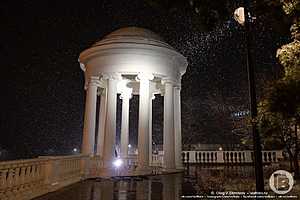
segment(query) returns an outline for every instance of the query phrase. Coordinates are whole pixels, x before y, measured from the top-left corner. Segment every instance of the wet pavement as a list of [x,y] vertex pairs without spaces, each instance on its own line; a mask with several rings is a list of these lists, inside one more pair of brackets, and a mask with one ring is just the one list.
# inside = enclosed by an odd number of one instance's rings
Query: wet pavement
[[213,191],[227,191],[225,190],[236,191],[244,190],[253,191],[254,189],[254,172],[252,167],[204,167],[198,167],[192,166],[184,173],[144,177],[126,178],[101,179],[87,180],[62,189],[35,199],[36,200],[115,200],[136,200],[134,199],[143,200],[171,200],[182,199],[182,196],[205,194],[209,194]]

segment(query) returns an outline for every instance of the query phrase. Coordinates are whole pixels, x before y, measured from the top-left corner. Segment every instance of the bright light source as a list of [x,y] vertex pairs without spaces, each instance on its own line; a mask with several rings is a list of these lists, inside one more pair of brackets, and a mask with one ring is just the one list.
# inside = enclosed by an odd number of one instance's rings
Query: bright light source
[[239,24],[244,25],[245,21],[244,11],[244,7],[241,7],[237,8],[234,12],[234,18]]
[[116,159],[113,163],[113,165],[117,168],[119,168],[123,163],[124,162],[120,159]]
[[222,147],[219,147],[219,151],[222,151],[223,150]]
[[74,147],[73,152],[77,152],[78,150],[79,149],[75,148]]
[[128,147],[131,148],[132,147],[131,144],[128,144]]

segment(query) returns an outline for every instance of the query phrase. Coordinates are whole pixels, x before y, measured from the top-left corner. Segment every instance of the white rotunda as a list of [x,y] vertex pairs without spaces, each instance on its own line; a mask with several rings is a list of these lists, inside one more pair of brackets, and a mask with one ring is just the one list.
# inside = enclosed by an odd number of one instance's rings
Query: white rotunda
[[[133,94],[139,96],[138,145],[137,166],[136,170],[142,174],[149,172],[152,160],[152,101],[155,94],[160,94],[164,96],[163,159],[163,169],[166,171],[171,171],[182,168],[181,159],[181,121],[180,100],[181,78],[185,72],[188,64],[187,59],[164,41],[156,34],[146,29],[134,27],[127,27],[115,31],[105,37],[81,53],[79,57],[80,67],[84,71],[85,77],[86,100],[85,109],[83,137],[81,152],[92,156],[95,154],[99,156],[103,162],[103,173],[110,169],[115,159],[117,96],[119,93],[122,100],[122,113],[120,151],[120,158],[125,161],[128,157],[129,125],[129,102]],[[101,96],[99,111],[96,111],[97,95]],[[94,152],[96,126],[98,126],[97,140],[96,142],[97,150]],[[96,112],[99,112],[99,120],[96,122]]]

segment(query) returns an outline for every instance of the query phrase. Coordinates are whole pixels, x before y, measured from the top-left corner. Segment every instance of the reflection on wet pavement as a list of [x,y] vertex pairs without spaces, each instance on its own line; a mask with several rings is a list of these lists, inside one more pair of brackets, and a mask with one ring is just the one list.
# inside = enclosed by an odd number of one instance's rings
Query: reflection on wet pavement
[[36,200],[136,200],[174,200],[181,199],[181,195],[194,195],[202,193],[210,193],[211,188],[221,191],[225,189],[229,185],[238,185],[234,182],[230,181],[231,180],[240,181],[245,178],[247,186],[251,182],[253,182],[254,172],[252,167],[226,168],[222,167],[212,168],[206,168],[192,167],[188,169],[189,173],[183,174],[180,173],[176,174],[142,177],[129,178],[97,179],[84,181],[43,196],[35,199]]
[[137,178],[103,179],[89,180],[78,183],[71,186],[50,194],[45,195],[35,199],[38,200],[111,200],[115,199],[120,200],[151,200],[149,199],[158,200],[162,199],[167,200],[173,200],[180,199],[181,193],[181,184],[182,174],[174,174],[168,175],[147,177]]

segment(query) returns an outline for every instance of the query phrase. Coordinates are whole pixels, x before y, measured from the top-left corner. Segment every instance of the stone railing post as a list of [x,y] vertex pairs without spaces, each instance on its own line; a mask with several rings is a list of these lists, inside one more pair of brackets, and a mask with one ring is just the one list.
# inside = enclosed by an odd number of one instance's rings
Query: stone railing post
[[54,169],[54,160],[50,159],[47,159],[44,164],[44,172],[45,176],[44,183],[45,181],[46,190],[49,192],[55,191],[55,187],[52,187],[58,183],[55,182],[56,176],[55,178],[54,170],[58,170],[56,169]]
[[245,151],[245,163],[252,163],[253,162],[251,156],[252,158],[251,153],[253,151]]
[[224,156],[223,151],[217,151],[217,161],[215,162],[220,163],[224,163],[224,159],[223,154]]
[[278,161],[283,159],[284,158],[283,155],[283,151],[281,150],[279,151],[275,151],[276,153],[275,152],[276,158],[276,162],[278,162]]
[[90,178],[89,177],[91,172],[90,172],[92,164],[92,161],[93,157],[91,156],[82,156],[80,160],[80,171],[82,172],[80,172],[82,179]]

